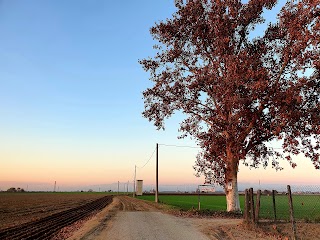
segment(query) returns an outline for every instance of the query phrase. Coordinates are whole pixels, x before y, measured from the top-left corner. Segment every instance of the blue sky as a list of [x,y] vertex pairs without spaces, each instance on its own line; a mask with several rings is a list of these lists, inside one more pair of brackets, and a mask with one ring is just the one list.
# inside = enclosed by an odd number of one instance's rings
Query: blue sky
[[[141,115],[143,108],[142,91],[150,86],[147,75],[138,63],[138,59],[154,55],[152,47],[155,43],[149,33],[149,29],[155,22],[170,17],[175,10],[173,0],[100,1],[70,0],[47,1],[33,0],[25,1],[3,0],[0,4],[0,147],[1,168],[0,173],[0,182],[16,181],[31,182],[52,182],[56,180],[66,184],[96,184],[110,182],[132,180],[134,164],[141,166],[148,160],[157,142],[166,144],[195,145],[192,140],[177,140],[177,128],[181,116],[177,115],[168,121],[166,132],[160,132]],[[167,148],[163,154],[163,180],[166,184],[187,182],[196,183],[204,180],[194,178],[192,167],[197,149],[181,150]],[[140,169],[140,177],[151,183],[154,178],[152,161],[144,170]],[[275,13],[268,13],[268,19],[275,19]],[[177,170],[181,173],[175,177]]]
[[126,4],[115,1],[3,1],[0,10],[2,15],[0,20],[1,38],[1,93],[0,100],[3,104],[1,109],[6,117],[1,120],[2,125],[6,125],[6,130],[11,124],[15,130],[19,125],[25,130],[25,125],[34,132],[51,133],[55,134],[59,131],[70,132],[73,136],[93,133],[119,135],[131,124],[140,124],[141,120],[140,113],[143,107],[141,99],[141,92],[147,85],[147,74],[143,72],[137,61],[150,54],[152,43],[148,30],[155,20],[166,17],[166,8],[171,7],[170,1],[154,1],[152,5],[149,1],[141,1],[137,4],[130,1]]
[[[134,164],[145,161],[157,142],[176,141],[176,123],[173,131],[159,132],[140,115],[143,109],[142,91],[149,85],[148,76],[138,63],[138,59],[153,55],[152,47],[154,43],[149,33],[149,29],[155,22],[170,16],[174,9],[172,1],[146,1],[2,1],[0,7],[0,78],[0,136],[2,158],[6,164],[2,169],[12,182],[15,178],[15,167],[22,166],[28,168],[34,175],[44,171],[55,176],[60,168],[77,166],[86,169],[86,165],[96,161],[97,167],[103,166],[106,170],[122,161],[123,165],[116,169],[126,168],[133,169]],[[26,175],[26,180],[31,179]]]

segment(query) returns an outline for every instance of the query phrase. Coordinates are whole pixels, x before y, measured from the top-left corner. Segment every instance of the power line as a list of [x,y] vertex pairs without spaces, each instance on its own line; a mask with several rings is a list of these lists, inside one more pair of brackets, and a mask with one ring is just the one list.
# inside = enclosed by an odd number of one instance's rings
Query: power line
[[142,167],[137,167],[140,169],[144,168],[149,162],[154,154],[156,150],[156,147],[148,160]]
[[173,147],[188,148],[194,148],[198,149],[202,147],[189,146],[183,145],[179,145],[165,144],[158,144],[161,146]]
[[[165,144],[159,144],[159,146],[175,147],[182,148],[190,148],[197,149],[201,149],[201,147],[189,146],[185,145],[181,145]],[[271,147],[266,147],[269,148],[270,148],[274,150],[283,150],[283,148],[276,148],[269,146]]]

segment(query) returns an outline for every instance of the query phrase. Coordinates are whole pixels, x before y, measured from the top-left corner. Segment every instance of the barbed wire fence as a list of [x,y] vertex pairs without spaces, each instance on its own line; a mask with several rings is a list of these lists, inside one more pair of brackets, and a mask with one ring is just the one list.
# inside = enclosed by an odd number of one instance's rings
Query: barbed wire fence
[[245,190],[244,212],[244,221],[249,224],[256,225],[260,223],[271,223],[275,226],[285,223],[291,223],[292,239],[302,238],[303,224],[312,223],[320,223],[320,186],[302,185],[287,185],[287,191],[269,190],[257,190],[255,193],[252,188]]
[[[320,186],[313,185],[290,185],[291,191],[292,201],[295,221],[300,222],[309,222],[320,223]],[[290,221],[290,215],[289,192],[285,191],[270,189],[264,189],[266,190],[261,190],[260,203],[259,219],[272,221],[277,222]],[[255,201],[258,201],[257,197],[259,189],[254,194]]]

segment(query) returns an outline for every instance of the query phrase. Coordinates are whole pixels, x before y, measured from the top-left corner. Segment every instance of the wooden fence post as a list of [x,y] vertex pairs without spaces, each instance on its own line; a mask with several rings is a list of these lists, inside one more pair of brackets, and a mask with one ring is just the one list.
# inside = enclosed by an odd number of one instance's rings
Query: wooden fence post
[[258,190],[257,193],[256,201],[255,216],[255,223],[258,223],[259,219],[260,204],[261,190]]
[[250,188],[250,211],[251,219],[252,223],[255,223],[255,218],[254,203],[254,199],[253,188]]
[[201,208],[200,203],[201,205],[200,200],[200,189],[198,185],[198,208],[199,212]]
[[273,204],[274,220],[275,224],[277,220],[276,213],[276,209],[275,194],[275,190],[272,190],[272,194]]
[[288,196],[289,204],[290,214],[290,218],[292,226],[293,238],[295,240],[297,239],[296,232],[296,228],[294,218],[294,214],[293,205],[292,198],[291,189],[290,185],[287,185]]
[[245,191],[245,209],[244,214],[245,222],[248,223],[249,223],[250,213],[250,202],[249,195],[249,191],[247,188]]

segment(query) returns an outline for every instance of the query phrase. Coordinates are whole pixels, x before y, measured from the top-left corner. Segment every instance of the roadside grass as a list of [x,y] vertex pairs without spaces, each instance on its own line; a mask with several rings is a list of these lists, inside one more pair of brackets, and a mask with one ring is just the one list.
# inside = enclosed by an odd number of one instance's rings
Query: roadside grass
[[[309,222],[320,222],[320,195],[293,195],[294,215],[295,219],[300,221]],[[178,209],[185,211],[192,209],[198,209],[198,196],[194,195],[159,195],[159,202],[169,205],[173,206]],[[226,200],[225,196],[212,196],[200,195],[200,202],[201,210],[220,211],[226,211]],[[290,217],[289,212],[288,196],[284,195],[277,195],[275,199],[276,205],[276,214],[277,220],[284,220],[289,221]],[[260,203],[260,212],[259,216],[263,219],[274,219],[273,203],[272,196],[262,195]],[[138,196],[139,199],[154,201],[154,195],[146,195],[144,196]],[[244,208],[244,196],[240,194],[240,204],[242,211]]]

